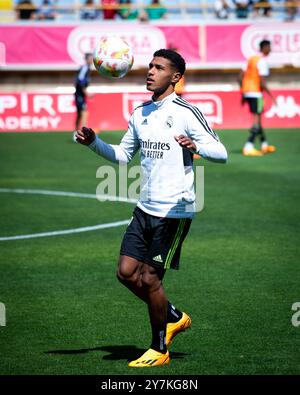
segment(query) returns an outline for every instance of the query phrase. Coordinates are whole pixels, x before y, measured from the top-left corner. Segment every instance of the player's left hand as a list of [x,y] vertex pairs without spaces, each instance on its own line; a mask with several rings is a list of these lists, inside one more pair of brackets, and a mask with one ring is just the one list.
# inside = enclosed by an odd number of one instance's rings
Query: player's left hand
[[195,153],[197,150],[197,148],[195,144],[192,139],[188,137],[183,135],[178,135],[180,136],[175,136],[175,140],[179,143],[180,146],[189,150],[193,153]]

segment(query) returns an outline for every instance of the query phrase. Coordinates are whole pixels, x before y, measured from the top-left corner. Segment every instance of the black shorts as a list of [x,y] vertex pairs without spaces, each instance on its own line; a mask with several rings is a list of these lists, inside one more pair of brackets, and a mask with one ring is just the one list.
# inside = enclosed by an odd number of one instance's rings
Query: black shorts
[[78,112],[85,111],[87,106],[86,105],[86,98],[80,95],[75,95],[75,101],[76,107]]
[[120,255],[126,255],[157,268],[164,269],[178,269],[182,244],[189,230],[192,220],[189,218],[169,218],[152,216],[148,214],[136,207],[133,213],[133,216],[128,226],[123,239],[120,251]]
[[244,97],[243,100],[244,101],[248,103],[249,107],[251,113],[256,114],[261,114],[263,111],[263,97],[256,98],[254,97]]

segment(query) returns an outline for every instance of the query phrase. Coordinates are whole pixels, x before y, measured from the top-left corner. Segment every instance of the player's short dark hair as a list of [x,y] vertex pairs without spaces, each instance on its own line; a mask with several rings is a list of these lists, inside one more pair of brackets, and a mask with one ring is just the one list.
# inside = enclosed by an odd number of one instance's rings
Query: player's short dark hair
[[169,49],[161,49],[156,51],[153,55],[155,57],[162,57],[168,59],[180,74],[183,75],[186,69],[186,63],[182,56],[177,52],[173,50]]
[[261,51],[265,46],[269,46],[271,45],[271,41],[266,39],[262,40],[259,44],[259,47]]

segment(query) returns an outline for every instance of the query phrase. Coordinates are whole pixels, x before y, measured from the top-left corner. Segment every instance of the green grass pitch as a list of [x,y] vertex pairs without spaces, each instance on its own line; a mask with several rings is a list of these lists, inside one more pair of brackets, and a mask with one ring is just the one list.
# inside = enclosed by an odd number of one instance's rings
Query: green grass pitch
[[[229,162],[226,166],[197,160],[196,164],[205,165],[205,208],[194,220],[183,249],[180,270],[167,272],[164,283],[169,300],[192,316],[192,329],[178,336],[171,345],[171,365],[146,370],[127,368],[128,359],[137,358],[150,344],[150,330],[146,307],[118,282],[115,275],[120,243],[126,226],[67,235],[19,240],[0,241],[0,301],[6,306],[6,326],[0,326],[0,374],[75,374],[118,375],[157,374],[161,375],[294,374],[300,374],[300,328],[292,325],[292,304],[300,301],[299,232],[300,130],[268,130],[268,138],[279,148],[275,154],[254,158],[246,158],[241,155],[241,148],[247,136],[247,131],[227,131],[218,133],[229,151]],[[99,180],[95,177],[98,166],[108,163],[84,147],[72,142],[70,133],[12,133],[0,135],[0,161],[1,165],[0,188],[20,188],[95,193]],[[70,229],[130,219],[134,204],[109,202],[70,197],[7,193],[1,192],[0,197],[0,237]],[[107,142],[118,143],[122,135],[121,131],[102,134]]]

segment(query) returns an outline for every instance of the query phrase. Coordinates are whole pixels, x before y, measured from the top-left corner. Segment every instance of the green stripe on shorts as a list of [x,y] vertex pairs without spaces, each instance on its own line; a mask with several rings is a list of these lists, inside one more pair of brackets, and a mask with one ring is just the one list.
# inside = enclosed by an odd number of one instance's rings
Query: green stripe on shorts
[[258,100],[257,105],[257,113],[260,114],[263,112],[263,106],[264,104],[263,97],[260,97],[256,100]]
[[184,219],[180,219],[180,222],[178,227],[170,249],[167,256],[164,267],[165,269],[169,269],[173,258],[177,248],[184,229],[186,221],[186,218],[182,218]]

